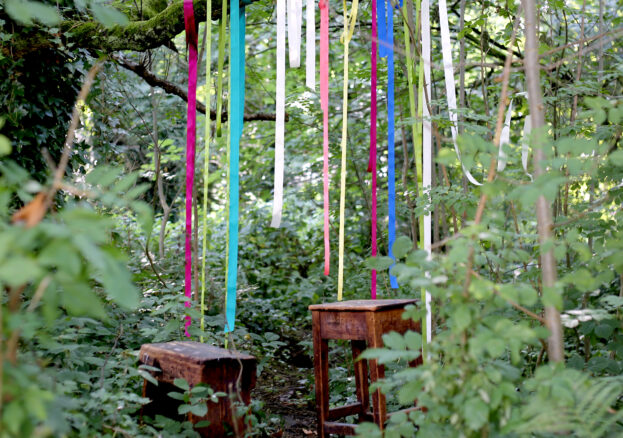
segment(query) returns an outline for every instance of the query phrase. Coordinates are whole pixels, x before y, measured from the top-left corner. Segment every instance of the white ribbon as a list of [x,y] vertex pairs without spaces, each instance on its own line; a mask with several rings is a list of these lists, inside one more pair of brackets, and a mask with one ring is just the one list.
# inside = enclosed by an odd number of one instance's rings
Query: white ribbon
[[313,91],[315,88],[315,50],[316,46],[315,29],[316,24],[315,19],[315,0],[307,0],[306,5],[306,86]]
[[287,21],[288,37],[289,59],[290,68],[296,68],[300,67],[300,53],[301,39],[302,17],[302,0],[287,0]]
[[271,227],[279,228],[282,216],[283,196],[284,156],[284,130],[285,108],[285,56],[286,34],[286,0],[277,0],[277,55],[276,78],[276,116],[275,139],[275,157],[274,180],[274,197]]
[[[429,196],[432,182],[432,128],[429,109],[426,96],[430,99],[432,90],[431,83],[431,57],[430,4],[429,0],[422,0],[421,7],[422,49],[422,56],[424,67],[424,86],[422,99],[423,105],[422,111],[423,119],[423,163],[422,178],[424,193],[428,192]],[[432,244],[431,225],[432,225],[430,207],[424,217],[424,247],[428,254],[429,258],[431,257],[431,248]],[[432,338],[432,330],[431,297],[430,292],[426,291],[425,295],[426,317],[426,335],[427,343],[430,343]]]
[[505,120],[500,136],[499,148],[497,166],[497,171],[499,172],[503,171],[506,167],[507,161],[507,156],[502,147],[506,144],[510,144],[510,128],[511,116],[513,105],[513,100],[511,99],[505,118]]
[[446,0],[439,0],[439,14],[441,34],[441,41],[443,62],[449,117],[451,124],[451,132],[455,151],[464,172],[468,180],[473,184],[478,186],[481,185],[472,175],[462,162],[460,152],[457,143],[458,125],[456,96],[454,74],[451,49]]
[[529,144],[529,138],[531,130],[531,118],[529,113],[525,117],[523,130],[521,159],[523,168],[526,174],[532,179],[532,175],[528,171]]

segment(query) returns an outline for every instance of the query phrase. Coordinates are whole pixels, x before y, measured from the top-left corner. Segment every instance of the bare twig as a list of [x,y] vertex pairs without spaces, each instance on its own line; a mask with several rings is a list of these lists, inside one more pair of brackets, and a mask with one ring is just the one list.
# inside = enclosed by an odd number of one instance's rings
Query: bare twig
[[[545,325],[546,322],[544,318],[517,303],[512,300],[502,296],[497,288],[493,287],[493,293],[503,299],[513,307]],[[471,275],[479,279],[483,278],[475,271],[471,270]]]

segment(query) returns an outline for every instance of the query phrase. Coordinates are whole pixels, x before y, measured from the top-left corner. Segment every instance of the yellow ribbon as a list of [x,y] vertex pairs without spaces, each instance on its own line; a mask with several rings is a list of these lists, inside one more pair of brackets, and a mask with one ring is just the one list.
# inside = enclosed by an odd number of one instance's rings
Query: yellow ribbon
[[343,115],[341,145],[341,169],[340,182],[339,243],[338,256],[339,260],[338,267],[338,301],[342,301],[343,289],[344,247],[345,198],[346,186],[346,162],[347,140],[348,106],[348,75],[349,53],[349,43],[354,32],[358,8],[358,0],[353,0],[349,18],[346,0],[343,0],[344,30],[340,40],[344,45],[344,69],[343,92]]

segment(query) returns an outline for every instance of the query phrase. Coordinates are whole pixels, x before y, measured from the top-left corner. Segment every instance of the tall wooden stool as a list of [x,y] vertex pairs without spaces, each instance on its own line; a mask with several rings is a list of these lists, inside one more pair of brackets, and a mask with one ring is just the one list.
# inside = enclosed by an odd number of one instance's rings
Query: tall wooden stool
[[[256,359],[250,355],[191,341],[143,344],[138,355],[141,363],[158,368],[161,372],[150,372],[158,382],[158,387],[145,380],[142,395],[153,400],[143,408],[143,415],[155,416],[157,414],[179,419],[178,408],[181,402],[168,396],[169,392],[180,390],[173,385],[175,378],[184,378],[191,387],[201,383],[207,384],[216,392],[232,393],[239,394],[243,402],[248,405],[251,400],[250,392],[256,382]],[[208,411],[206,416],[201,417],[188,413],[189,419],[193,424],[206,420],[210,422],[208,426],[197,429],[201,436],[214,438],[227,436],[228,431],[233,434],[235,429],[243,433],[246,427],[242,418],[238,418],[234,415],[235,407],[229,397],[219,398],[217,403],[207,402]]]
[[[417,303],[416,299],[388,299],[386,300],[354,300],[308,306],[312,313],[316,399],[319,438],[324,438],[331,434],[354,435],[356,425],[333,421],[347,416],[357,414],[360,421],[374,421],[382,430],[387,417],[385,397],[378,388],[372,393],[372,411],[370,413],[368,371],[368,361],[362,360],[354,363],[357,403],[329,409],[328,354],[328,340],[351,340],[353,359],[357,358],[366,348],[379,348],[383,346],[382,335],[391,331],[395,331],[402,334],[410,330],[420,332],[420,323],[410,319],[402,320],[402,314],[406,305]],[[374,382],[384,377],[384,366],[378,364],[376,360],[369,360],[370,381]]]

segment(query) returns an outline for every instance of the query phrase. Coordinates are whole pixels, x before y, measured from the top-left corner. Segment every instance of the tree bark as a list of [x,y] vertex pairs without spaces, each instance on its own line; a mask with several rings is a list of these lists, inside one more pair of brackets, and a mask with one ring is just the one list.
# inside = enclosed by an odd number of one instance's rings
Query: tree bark
[[[131,50],[140,52],[168,45],[179,34],[184,31],[183,0],[174,0],[170,5],[149,19],[132,21],[127,26],[115,26],[110,29],[95,21],[64,20],[60,25],[59,36],[63,43],[90,50],[97,50],[99,54],[127,50]],[[24,34],[2,47],[2,52],[7,55],[12,54],[18,58],[41,49],[54,47],[58,44],[52,41],[47,31],[36,31]],[[195,21],[197,25],[206,20],[206,2],[202,0],[193,0],[194,7]],[[221,3],[216,1],[212,8],[211,20],[218,20],[221,16]],[[248,4],[256,0],[242,0],[241,3]],[[10,45],[11,51],[6,50]]]
[[[533,155],[534,175],[535,179],[545,173],[542,163],[544,159],[544,129],[545,125],[538,55],[539,44],[537,31],[538,27],[536,4],[535,0],[523,0],[525,15],[525,53],[524,62],[529,105],[533,130],[533,143],[534,149]],[[560,362],[564,361],[563,331],[559,311],[555,306],[545,306],[545,313],[546,325],[550,332],[547,351],[549,359],[554,362]],[[542,195],[537,199],[536,206],[539,240],[541,248],[553,239],[552,226],[552,214],[551,207],[546,198]],[[557,266],[552,247],[546,251],[541,251],[542,287],[546,289],[553,289],[557,279]]]
[[[70,21],[63,22],[60,27],[64,39],[82,48],[93,49],[106,52],[112,52],[122,50],[144,51],[162,46],[179,34],[184,31],[183,0],[174,0],[169,6],[148,20],[132,21],[126,26],[118,26],[108,29],[96,22]],[[206,1],[196,0],[193,3],[196,24],[206,21]],[[219,20],[221,13],[220,3],[216,2],[212,9],[212,20]]]

